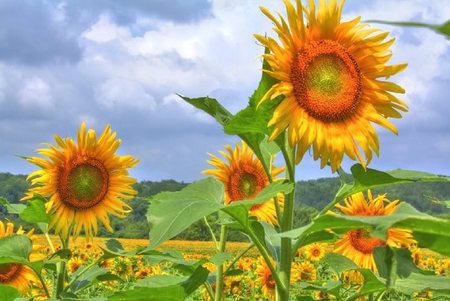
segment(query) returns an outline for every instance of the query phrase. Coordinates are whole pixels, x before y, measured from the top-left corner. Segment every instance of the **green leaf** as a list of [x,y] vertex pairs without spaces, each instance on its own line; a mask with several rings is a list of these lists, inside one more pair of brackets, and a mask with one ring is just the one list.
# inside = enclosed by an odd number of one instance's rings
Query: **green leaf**
[[215,99],[207,97],[193,98],[182,96],[178,94],[178,96],[195,107],[200,109],[216,119],[219,124],[223,125],[227,124],[233,115],[225,108]]
[[25,235],[14,234],[0,239],[0,263],[18,263],[26,265],[33,269],[39,276],[44,265],[44,261],[38,261],[30,262],[28,259],[30,254],[32,250],[32,244],[30,239]]
[[141,281],[132,289],[122,292],[115,292],[112,296],[108,297],[108,301],[124,301],[128,300],[157,301],[163,300],[172,301],[180,301],[184,300],[206,281],[209,273],[207,269],[201,266],[199,266],[190,277],[180,276],[158,275],[146,278]]
[[439,34],[445,35],[448,38],[450,38],[450,20],[442,24],[432,24],[416,22],[404,22],[390,21],[374,20],[370,20],[366,22],[368,22],[399,26],[414,27],[422,27],[430,29],[434,31]]
[[155,248],[167,240],[175,236],[188,227],[197,220],[214,212],[221,208],[224,197],[224,188],[221,182],[212,178],[208,178],[192,183],[179,192],[162,192],[151,198],[151,203],[148,209],[147,216],[150,227],[150,240],[149,249]]
[[0,197],[0,204],[4,205],[9,213],[12,214],[19,214],[27,207],[23,204],[10,204],[7,200],[6,198]]
[[7,236],[3,238],[0,238],[0,257],[10,257],[20,259],[28,260],[30,254],[32,250],[32,244],[30,239],[26,235],[12,234],[14,235]]
[[21,296],[21,293],[16,289],[10,286],[0,284],[0,300],[5,301],[13,301]]
[[219,265],[221,265],[227,261],[229,261],[233,259],[233,254],[226,252],[220,252],[215,254],[208,260],[218,266]]
[[[124,281],[116,275],[111,274],[108,269],[102,268],[98,266],[93,266],[87,271],[83,274],[72,284],[71,289],[72,292],[76,292],[78,291],[100,283],[106,281]],[[76,277],[77,274],[83,270],[83,268],[79,268],[71,277]]]
[[49,224],[51,220],[51,216],[47,215],[45,205],[46,199],[39,195],[35,194],[32,199],[28,201],[25,209],[20,213],[20,217],[25,221],[32,223],[44,223]]
[[326,254],[325,259],[324,259],[326,263],[328,263],[331,270],[338,275],[343,274],[341,273],[345,271],[358,269],[358,266],[353,261],[342,255],[335,253],[331,253]]

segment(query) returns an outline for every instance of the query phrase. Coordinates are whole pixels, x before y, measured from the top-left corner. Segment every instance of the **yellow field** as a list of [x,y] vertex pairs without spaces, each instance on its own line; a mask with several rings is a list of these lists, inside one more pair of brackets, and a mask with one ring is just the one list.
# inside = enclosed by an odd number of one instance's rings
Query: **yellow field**
[[[216,253],[214,242],[210,241],[191,241],[169,240],[156,249],[161,250],[167,249],[174,250],[190,255],[199,255],[206,256]],[[117,240],[123,245],[124,249],[129,250],[134,249],[140,246],[146,246],[150,243],[148,239],[128,239],[118,238]],[[249,242],[228,242],[226,246],[226,251],[232,253],[241,253],[249,246]],[[95,247],[101,247],[106,248],[105,241],[106,241],[112,238],[104,238],[94,237],[92,242],[88,244]],[[87,243],[85,239],[81,237],[74,241],[70,241],[70,247],[85,247]],[[36,235],[36,239],[33,240],[34,244],[41,245],[48,245],[44,235]],[[60,242],[58,236],[51,236],[52,242],[57,249],[60,245]],[[258,252],[256,248],[252,248],[247,254],[249,256],[258,256]]]

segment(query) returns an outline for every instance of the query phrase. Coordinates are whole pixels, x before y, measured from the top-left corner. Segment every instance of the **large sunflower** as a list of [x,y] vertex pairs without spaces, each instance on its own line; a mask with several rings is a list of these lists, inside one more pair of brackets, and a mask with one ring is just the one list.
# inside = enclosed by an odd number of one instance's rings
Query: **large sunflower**
[[[344,234],[343,238],[336,242],[334,248],[334,252],[342,254],[352,260],[361,267],[370,269],[376,273],[377,270],[373,255],[373,251],[376,247],[386,245],[394,247],[405,247],[417,242],[413,238],[410,230],[393,228],[387,230],[386,236],[387,240],[384,241],[379,238],[371,236],[371,229],[367,228],[361,228],[350,231]],[[353,216],[380,216],[391,215],[398,207],[400,202],[397,200],[391,202],[386,198],[386,194],[380,195],[373,199],[370,189],[368,192],[368,200],[366,200],[362,192],[355,194],[344,200],[346,206],[339,204],[335,205],[343,214]]]
[[[391,93],[404,93],[404,89],[394,83],[377,79],[387,78],[398,73],[406,68],[407,64],[385,65],[392,55],[389,49],[395,39],[384,40],[389,34],[359,23],[360,17],[347,22],[340,23],[342,9],[344,1],[319,1],[317,11],[313,0],[309,0],[309,8],[303,6],[300,0],[296,0],[297,10],[289,0],[284,0],[287,11],[287,21],[280,17],[280,22],[265,8],[261,7],[262,12],[275,24],[274,30],[278,34],[281,45],[271,38],[255,34],[256,39],[269,49],[270,53],[262,55],[270,66],[270,70],[263,71],[280,81],[273,85],[260,102],[271,100],[281,95],[285,97],[275,110],[273,116],[268,125],[274,127],[269,139],[273,140],[287,128],[290,147],[296,147],[296,163],[298,164],[307,150],[312,146],[314,160],[321,158],[321,168],[330,163],[333,173],[339,167],[345,154],[353,160],[358,160],[364,166],[370,162],[374,151],[378,157],[379,151],[378,137],[372,123],[382,126],[397,134],[396,128],[387,118],[401,118],[399,111],[407,112],[407,105]],[[361,155],[360,148],[364,151],[365,159]]]
[[107,230],[113,233],[108,214],[123,218],[132,208],[120,199],[131,199],[138,193],[130,186],[137,181],[129,176],[127,170],[139,163],[131,155],[119,156],[115,154],[121,142],[111,130],[108,124],[101,135],[97,140],[95,131],[91,129],[87,130],[84,122],[77,133],[78,146],[71,138],[62,139],[55,134],[56,146],[46,144],[49,148],[37,149],[38,153],[49,158],[49,160],[33,157],[26,159],[42,168],[28,175],[28,179],[32,179],[32,185],[40,185],[29,190],[23,200],[31,199],[34,193],[51,197],[46,204],[47,211],[52,217],[49,227],[55,227],[55,233],[59,234],[66,239],[72,226],[74,238],[78,236],[83,227],[87,240],[97,233],[97,218],[101,221]]
[[[31,292],[31,288],[34,283],[38,283],[39,281],[34,271],[29,267],[25,265],[18,263],[0,263],[0,284],[11,286],[15,288],[21,292],[25,296]],[[2,221],[0,221],[0,239],[14,234],[27,235],[30,239],[34,231],[32,230],[26,234],[21,227],[14,233],[14,226],[11,222],[7,222],[6,227]]]
[[[225,204],[229,204],[237,201],[254,199],[262,189],[270,184],[269,179],[260,160],[255,156],[253,151],[243,142],[241,148],[237,142],[234,152],[230,145],[224,146],[228,152],[220,151],[227,161],[227,163],[223,161],[215,155],[209,154],[213,159],[206,161],[218,169],[209,169],[202,172],[214,176],[225,185]],[[257,217],[257,218],[273,225],[277,225],[277,217],[275,203],[273,198],[264,203],[253,205],[250,210],[250,214]],[[282,168],[277,168],[272,165],[271,172],[272,180],[285,170]],[[284,203],[284,195],[280,192],[277,196],[279,204],[282,210]]]

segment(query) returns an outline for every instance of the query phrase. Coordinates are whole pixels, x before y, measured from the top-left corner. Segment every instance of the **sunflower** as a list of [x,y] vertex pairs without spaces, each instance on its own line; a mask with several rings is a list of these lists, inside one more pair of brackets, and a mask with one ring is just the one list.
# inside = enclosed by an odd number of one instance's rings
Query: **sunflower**
[[42,168],[27,176],[38,187],[30,188],[23,200],[29,200],[36,194],[51,197],[46,204],[47,211],[52,217],[49,227],[55,227],[55,233],[61,235],[64,239],[68,237],[71,227],[74,238],[78,237],[83,227],[87,239],[90,240],[97,232],[97,217],[109,232],[113,232],[108,214],[123,218],[132,208],[120,199],[131,199],[138,193],[130,186],[137,181],[128,176],[127,168],[135,166],[138,162],[131,155],[119,156],[114,154],[121,142],[111,130],[108,124],[101,135],[97,140],[95,131],[90,128],[87,132],[85,123],[82,123],[77,135],[78,146],[71,138],[62,139],[55,134],[56,146],[44,144],[50,148],[37,149],[38,153],[49,158],[49,160],[36,157],[31,157],[26,160]]
[[[298,164],[307,150],[312,147],[314,160],[321,158],[321,169],[329,163],[333,172],[340,167],[344,154],[353,160],[359,160],[364,167],[371,161],[373,151],[378,157],[379,151],[378,136],[371,122],[386,128],[397,134],[396,128],[387,118],[401,118],[399,111],[407,112],[407,105],[391,93],[404,93],[404,89],[393,82],[378,80],[383,77],[387,78],[400,72],[406,68],[407,64],[385,65],[392,55],[389,49],[395,39],[385,40],[389,33],[373,28],[366,28],[366,24],[359,24],[360,17],[341,23],[341,14],[344,1],[319,1],[317,11],[313,0],[309,0],[309,9],[298,0],[296,10],[289,0],[284,0],[288,16],[287,21],[280,16],[280,22],[266,8],[261,7],[262,12],[275,24],[274,30],[279,36],[281,45],[272,38],[255,34],[256,39],[271,51],[263,56],[271,68],[263,70],[279,81],[261,99],[260,103],[273,99],[281,95],[285,97],[276,108],[268,126],[275,126],[268,140],[273,140],[287,128],[290,147],[296,147],[296,164]],[[360,148],[364,151],[366,159],[361,156]]]
[[312,261],[320,261],[325,255],[325,251],[324,247],[322,243],[313,243],[311,244],[306,246],[304,252],[306,258]]
[[[0,284],[5,285],[11,286],[15,288],[20,291],[22,295],[26,296],[31,292],[31,288],[34,283],[38,283],[39,281],[35,273],[31,268],[26,265],[21,264],[17,263],[0,263]],[[0,239],[8,236],[16,234],[21,235],[26,235],[30,238],[34,231],[32,230],[26,234],[20,226],[16,233],[14,230],[14,226],[11,222],[7,222],[6,227],[4,223],[0,220]]]
[[269,298],[270,300],[274,300],[275,294],[275,288],[276,284],[271,272],[267,264],[262,256],[260,256],[257,262],[257,266],[255,272],[255,276],[257,277],[256,282],[261,289],[261,293],[265,296]]
[[[260,160],[255,156],[253,151],[243,141],[241,148],[237,142],[235,150],[232,150],[231,146],[227,145],[225,147],[228,152],[219,151],[229,163],[226,163],[216,156],[209,154],[213,159],[206,161],[218,169],[209,169],[202,172],[214,176],[225,185],[225,205],[238,201],[254,199],[262,189],[270,184],[269,179]],[[250,214],[272,225],[277,225],[277,217],[275,203],[273,198],[264,203],[253,205],[250,209]],[[277,168],[272,165],[271,172],[272,180],[285,170],[282,168]],[[284,195],[278,192],[277,197],[279,204],[282,210],[284,203]]]
[[305,261],[306,262],[298,262],[294,263],[292,267],[292,271],[291,282],[294,281],[294,282],[299,280],[302,281],[315,281],[316,279],[316,269],[313,263]]
[[[370,269],[376,273],[377,270],[373,255],[373,250],[377,247],[387,245],[394,247],[406,247],[417,242],[413,238],[410,230],[393,228],[387,230],[386,236],[387,240],[385,241],[379,238],[371,236],[371,228],[361,228],[352,230],[343,235],[343,238],[336,242],[334,248],[334,252],[345,256],[352,260],[361,267]],[[400,203],[399,200],[391,201],[386,198],[386,194],[373,198],[370,190],[368,190],[368,201],[362,192],[355,194],[344,200],[346,206],[339,204],[334,205],[345,215],[354,216],[380,216],[391,215],[398,207]]]

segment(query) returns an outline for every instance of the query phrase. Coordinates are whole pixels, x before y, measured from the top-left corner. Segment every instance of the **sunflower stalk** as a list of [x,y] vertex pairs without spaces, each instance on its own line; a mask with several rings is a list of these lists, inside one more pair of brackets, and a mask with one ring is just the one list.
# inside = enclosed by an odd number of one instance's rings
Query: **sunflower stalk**
[[[64,290],[64,286],[67,272],[66,265],[66,261],[62,260],[58,263],[57,268],[56,290],[56,297],[59,298],[61,297],[61,294]],[[69,249],[69,241],[71,236],[70,234],[73,227],[74,226],[70,224],[67,238],[64,239],[61,234],[59,235],[61,242],[62,248],[65,249]]]
[[[224,269],[224,267],[222,262],[221,264],[217,266],[217,270],[216,287],[215,296],[214,300],[217,301],[221,301],[222,299],[223,281]],[[224,252],[226,247],[226,245],[227,229],[225,225],[222,225],[221,228],[220,239],[220,243],[219,247],[218,252]]]
[[251,249],[254,247],[255,247],[255,245],[254,243],[250,243],[248,247],[234,258],[234,259],[231,263],[226,269],[223,274],[224,275],[226,275],[229,271],[239,260],[243,256]]
[[102,259],[102,257],[98,257],[98,258],[86,266],[74,277],[71,280],[62,291],[67,292],[70,288],[82,275],[88,271],[94,266],[98,264]]
[[214,243],[216,250],[219,250],[220,247],[218,242],[216,238],[213,230],[212,229],[212,228],[207,220],[206,216],[203,217],[203,222],[204,220],[206,227],[207,225],[208,230],[210,233],[211,237],[214,242]]
[[[289,301],[289,296],[290,278],[292,262],[292,238],[281,238],[281,252],[279,272],[279,276],[284,286],[277,286],[277,297],[279,301]],[[281,222],[281,232],[285,232],[290,230],[293,228],[294,206],[295,198],[294,200],[295,193],[295,189],[285,197],[284,212]],[[286,147],[281,148],[283,156],[285,160],[287,171],[286,178],[295,185],[295,164],[294,160],[295,154],[295,149],[289,147],[289,144],[286,137]]]

